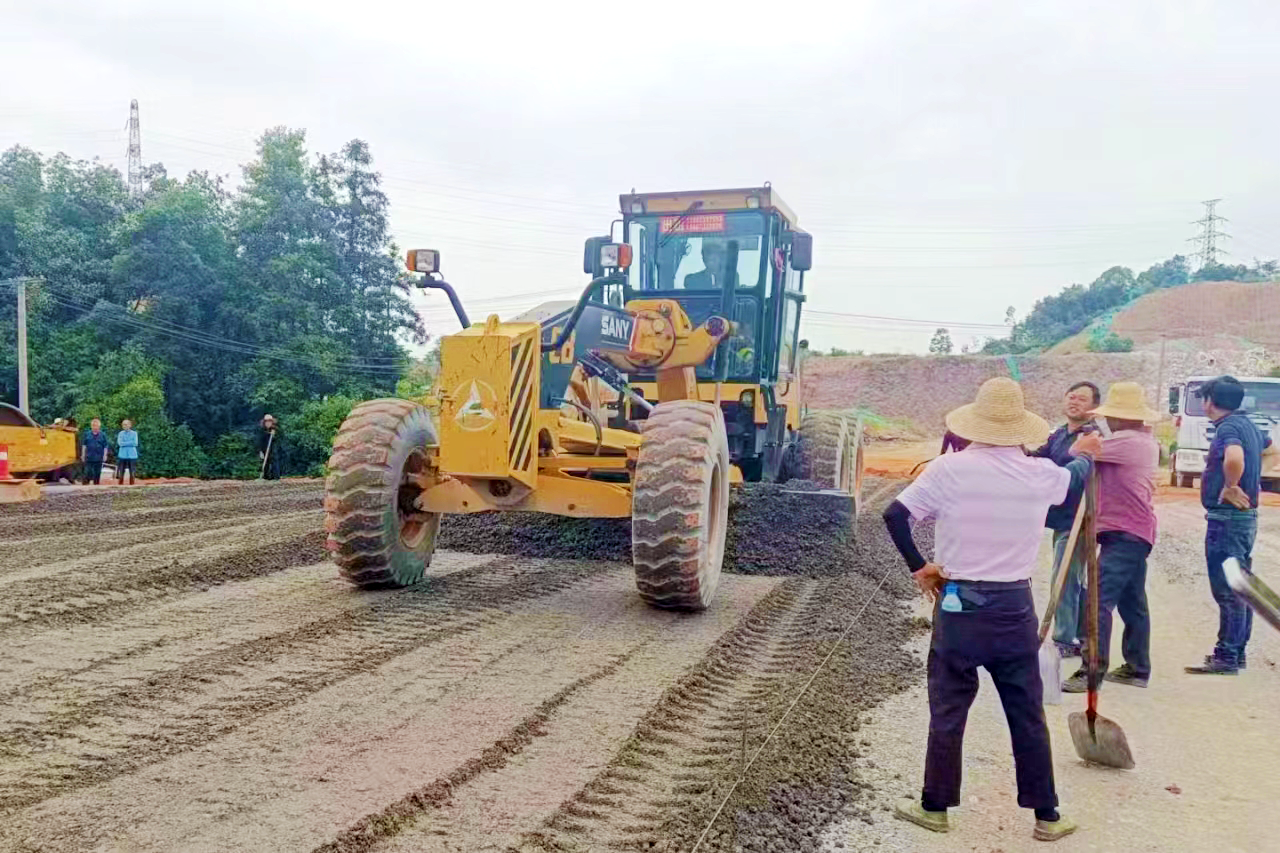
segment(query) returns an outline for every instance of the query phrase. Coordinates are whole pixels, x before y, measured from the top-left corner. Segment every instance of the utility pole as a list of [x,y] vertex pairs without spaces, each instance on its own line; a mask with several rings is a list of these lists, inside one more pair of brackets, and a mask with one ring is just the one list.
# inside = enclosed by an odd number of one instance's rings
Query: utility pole
[[29,413],[28,352],[27,337],[27,319],[26,286],[33,279],[22,277],[0,281],[0,288],[11,285],[15,288],[17,304],[17,355],[19,398],[19,408],[24,412]]
[[1228,254],[1225,250],[1218,247],[1218,239],[1231,237],[1218,229],[1218,224],[1229,220],[1216,214],[1216,205],[1223,199],[1213,199],[1202,202],[1205,208],[1205,217],[1191,223],[1200,226],[1200,233],[1187,240],[1197,245],[1200,249],[1192,255],[1199,259],[1199,268],[1217,265],[1219,254]]
[[17,284],[17,326],[19,404],[19,408],[25,413],[29,413],[29,385],[28,380],[26,298],[27,279],[18,279]]
[[127,174],[129,191],[131,198],[137,198],[141,196],[144,189],[143,184],[141,150],[139,108],[137,99],[131,101],[130,116],[127,125],[129,133],[129,140],[127,153],[128,161]]

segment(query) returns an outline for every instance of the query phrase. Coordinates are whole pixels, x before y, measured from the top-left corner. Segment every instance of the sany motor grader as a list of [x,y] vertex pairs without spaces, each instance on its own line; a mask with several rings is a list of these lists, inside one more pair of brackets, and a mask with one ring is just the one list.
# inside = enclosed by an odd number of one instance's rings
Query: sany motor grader
[[861,426],[835,413],[802,414],[798,337],[805,273],[811,267],[812,239],[768,185],[757,189],[621,195],[621,240],[598,236],[585,242],[584,272],[594,276],[578,301],[551,303],[504,322],[496,316],[472,325],[454,289],[441,277],[439,253],[423,249],[408,252],[409,271],[423,274],[421,285],[446,292],[463,329],[441,340],[436,406],[396,398],[369,401],[354,408],[336,435],[325,488],[327,545],[345,577],[360,586],[405,586],[420,580],[433,551],[442,515],[492,511],[531,511],[578,517],[631,517],[635,577],[641,597],[654,606],[696,610],[708,607],[717,585],[724,555],[730,482],[806,480],[818,499],[842,499],[854,516],[862,471]]

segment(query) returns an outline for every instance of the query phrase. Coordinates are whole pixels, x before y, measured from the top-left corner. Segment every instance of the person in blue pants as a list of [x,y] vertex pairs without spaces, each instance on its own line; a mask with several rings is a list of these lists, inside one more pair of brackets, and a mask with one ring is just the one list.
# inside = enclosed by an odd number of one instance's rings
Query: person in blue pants
[[1204,402],[1204,410],[1215,426],[1201,481],[1201,499],[1207,519],[1205,549],[1210,589],[1220,612],[1218,638],[1213,651],[1201,665],[1185,667],[1189,674],[1236,675],[1248,665],[1246,647],[1251,635],[1252,611],[1230,588],[1224,572],[1224,562],[1234,557],[1246,573],[1252,571],[1251,557],[1257,531],[1257,510],[1261,485],[1262,454],[1271,447],[1271,442],[1242,410],[1246,389],[1232,376],[1222,376],[1202,384],[1196,393]]

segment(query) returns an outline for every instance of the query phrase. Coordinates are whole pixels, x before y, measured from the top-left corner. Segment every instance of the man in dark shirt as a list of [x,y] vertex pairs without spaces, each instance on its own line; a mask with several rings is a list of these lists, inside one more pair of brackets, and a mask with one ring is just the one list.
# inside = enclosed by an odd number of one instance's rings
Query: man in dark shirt
[[106,460],[110,451],[109,440],[101,428],[101,421],[97,417],[91,420],[90,431],[85,434],[81,450],[84,467],[84,483],[98,485],[100,481],[103,464]]
[[1252,611],[1230,588],[1222,566],[1227,558],[1235,558],[1245,572],[1251,571],[1251,554],[1257,533],[1257,510],[1261,481],[1262,454],[1272,442],[1240,409],[1245,397],[1244,387],[1232,376],[1222,376],[1204,383],[1196,393],[1204,402],[1205,412],[1214,424],[1214,432],[1201,481],[1201,502],[1207,513],[1206,556],[1211,590],[1220,612],[1218,639],[1213,654],[1206,657],[1203,665],[1186,667],[1188,673],[1234,675],[1247,666],[1246,646],[1251,634]]
[[[1090,430],[1090,412],[1101,403],[1100,389],[1093,383],[1082,380],[1069,388],[1064,399],[1064,414],[1067,421],[1051,434],[1047,442],[1031,455],[1050,459],[1060,466],[1065,466],[1073,460],[1070,450],[1079,436]],[[1054,617],[1054,641],[1062,657],[1074,657],[1082,652],[1077,632],[1080,610],[1083,568],[1078,547],[1070,557],[1064,569],[1069,572]],[[1078,506],[1078,498],[1070,495],[1067,501],[1050,509],[1044,525],[1052,530],[1056,568],[1063,562],[1063,555]],[[1051,582],[1057,579],[1056,573]]]

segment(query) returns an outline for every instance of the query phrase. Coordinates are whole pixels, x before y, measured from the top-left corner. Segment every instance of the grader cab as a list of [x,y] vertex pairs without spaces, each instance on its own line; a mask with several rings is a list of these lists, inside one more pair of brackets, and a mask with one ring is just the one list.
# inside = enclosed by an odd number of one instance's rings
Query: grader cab
[[359,586],[405,586],[419,581],[431,557],[442,516],[487,511],[529,511],[580,517],[630,517],[637,588],[654,606],[699,610],[712,601],[724,556],[731,482],[803,480],[816,499],[847,501],[850,518],[856,513],[861,471],[861,427],[834,413],[802,414],[798,337],[805,273],[811,266],[812,240],[769,186],[752,189],[621,196],[621,238],[595,237],[586,242],[583,270],[593,278],[577,302],[551,303],[504,322],[495,315],[472,325],[455,291],[441,276],[437,251],[410,251],[408,269],[423,274],[422,286],[446,292],[463,328],[442,340],[436,419],[427,406],[397,398],[369,401],[354,409],[335,438],[325,501],[328,547],[344,575]]

